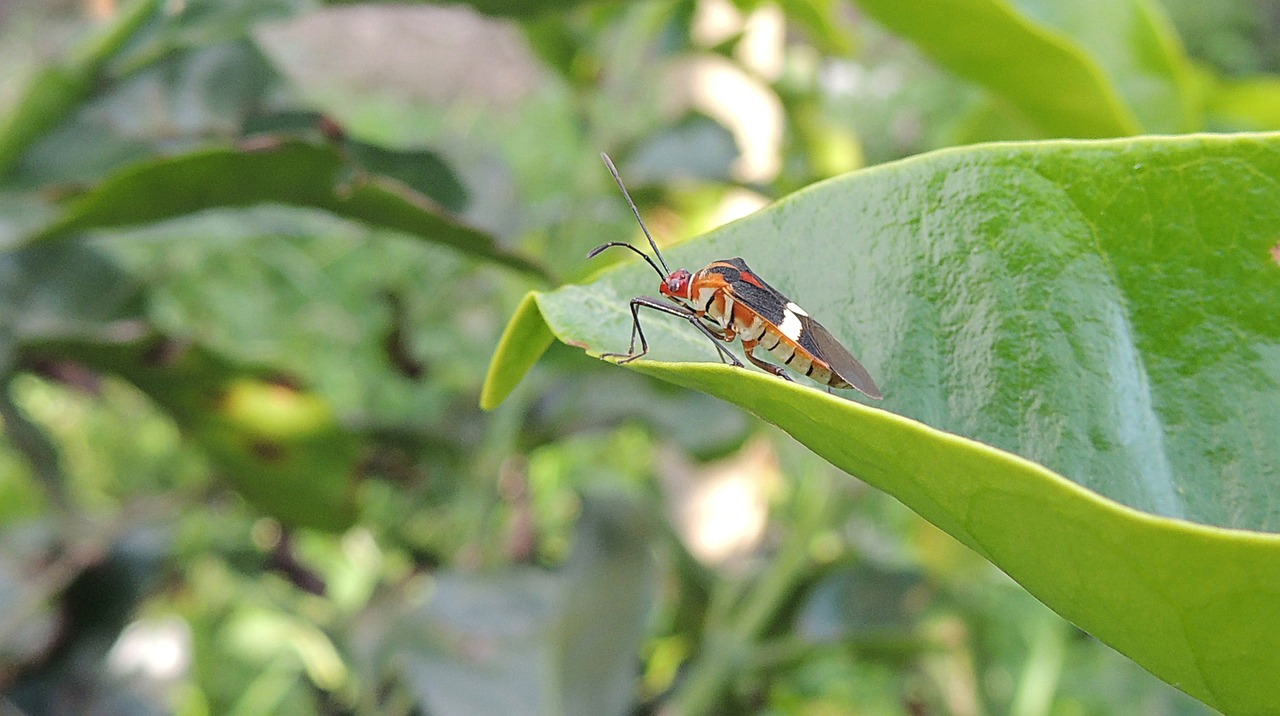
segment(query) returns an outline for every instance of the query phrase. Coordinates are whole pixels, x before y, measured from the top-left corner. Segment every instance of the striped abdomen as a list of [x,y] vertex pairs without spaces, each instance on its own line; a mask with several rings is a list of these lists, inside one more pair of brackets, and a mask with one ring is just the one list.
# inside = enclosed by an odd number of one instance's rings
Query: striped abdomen
[[818,382],[834,388],[849,388],[854,386],[834,373],[826,362],[787,336],[779,329],[770,325],[765,329],[765,336],[761,338],[760,345],[767,350],[785,366]]
[[734,299],[725,288],[706,287],[700,289],[694,297],[696,312],[702,315],[708,324],[728,341],[740,338],[749,357],[757,346],[762,347],[777,359],[780,364],[793,371],[834,388],[849,388],[854,386],[833,371],[814,346],[807,346],[801,316],[812,323],[803,309],[789,301],[780,313],[782,317],[778,323],[774,323],[740,301]]

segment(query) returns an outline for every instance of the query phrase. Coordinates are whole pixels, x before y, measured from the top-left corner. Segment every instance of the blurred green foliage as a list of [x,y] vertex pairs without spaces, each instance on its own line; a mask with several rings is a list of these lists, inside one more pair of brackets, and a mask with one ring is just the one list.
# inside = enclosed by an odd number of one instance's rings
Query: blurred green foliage
[[[495,411],[478,408],[488,360],[523,295],[597,270],[583,258],[592,245],[635,236],[633,219],[597,160],[600,150],[617,157],[651,226],[663,239],[692,236],[805,185],[868,164],[971,141],[1210,129],[1277,129],[1275,3],[1120,2],[1103,19],[1024,1],[1000,8],[1006,25],[963,23],[996,3],[929,3],[905,20],[879,2],[702,0],[384,5],[273,0],[89,3],[23,1],[0,8],[0,351],[0,705],[27,713],[624,713],[674,708],[688,713],[1193,714],[1209,710],[1059,618],[984,561],[886,495],[869,489],[733,406],[596,361],[557,343]],[[990,68],[1035,67],[1038,82]],[[1045,100],[1073,101],[1078,125]]]

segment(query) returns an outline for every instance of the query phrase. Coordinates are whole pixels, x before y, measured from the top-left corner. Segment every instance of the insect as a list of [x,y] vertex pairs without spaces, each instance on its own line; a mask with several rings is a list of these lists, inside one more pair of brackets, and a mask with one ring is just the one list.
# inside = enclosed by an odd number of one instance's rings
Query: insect
[[[683,268],[670,271],[608,155],[601,156],[639,222],[657,260],[628,242],[607,242],[588,253],[589,260],[610,247],[626,248],[640,255],[657,272],[662,281],[658,292],[676,305],[641,295],[629,301],[633,322],[630,346],[627,353],[606,353],[601,356],[616,358],[623,364],[645,356],[650,349],[640,322],[639,309],[646,308],[683,318],[711,340],[722,361],[738,367],[745,367],[723,344],[740,338],[746,358],[760,369],[792,382],[783,367],[762,360],[753,354],[761,347],[789,368],[831,388],[854,388],[874,399],[883,396],[864,367],[831,333],[791,300],[758,277],[741,258],[721,259],[693,273]],[[635,348],[637,337],[641,345],[638,353]]]

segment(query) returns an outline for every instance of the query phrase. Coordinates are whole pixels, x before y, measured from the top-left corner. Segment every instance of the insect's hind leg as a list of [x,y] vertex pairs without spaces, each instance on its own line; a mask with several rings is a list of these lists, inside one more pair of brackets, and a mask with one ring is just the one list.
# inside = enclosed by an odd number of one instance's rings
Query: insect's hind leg
[[[630,303],[633,320],[632,340],[628,353],[602,353],[601,358],[618,358],[621,365],[642,357],[648,353],[649,347],[640,324],[639,309],[645,307],[685,319],[711,340],[723,362],[729,363],[737,367],[744,367],[742,363],[721,344],[721,340],[714,335],[693,312],[645,296],[633,298]],[[638,336],[642,348],[639,352],[635,352],[635,341]]]
[[744,341],[743,342],[744,353],[748,360],[758,367],[776,376],[791,382],[795,380],[789,376],[784,369],[779,366],[764,361],[754,356],[753,352],[759,341]]

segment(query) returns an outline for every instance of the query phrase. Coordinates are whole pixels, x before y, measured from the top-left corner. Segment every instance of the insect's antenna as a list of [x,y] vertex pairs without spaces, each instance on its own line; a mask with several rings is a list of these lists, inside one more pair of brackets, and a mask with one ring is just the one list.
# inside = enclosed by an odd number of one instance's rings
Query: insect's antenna
[[[624,185],[616,168],[608,155],[602,152],[601,157],[618,185],[631,208],[652,248],[655,256],[662,266],[664,279],[670,272],[654,240],[647,229],[635,204]],[[630,248],[640,253],[634,246]]]
[[587,259],[593,258],[608,248],[613,247],[624,247],[638,254],[658,273],[660,278],[665,280],[668,274],[664,273],[653,260],[653,259],[636,247],[626,242],[609,242],[595,248],[587,255]]

